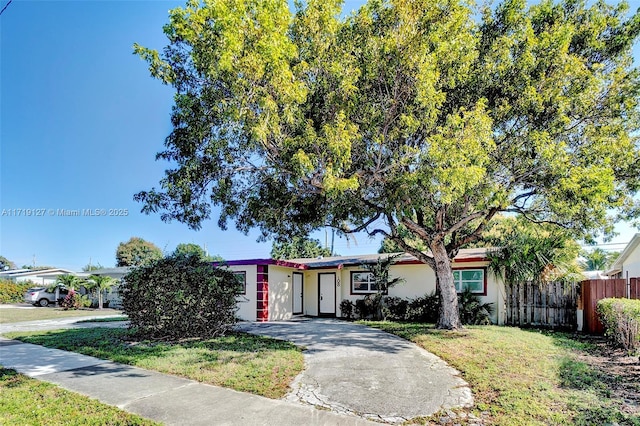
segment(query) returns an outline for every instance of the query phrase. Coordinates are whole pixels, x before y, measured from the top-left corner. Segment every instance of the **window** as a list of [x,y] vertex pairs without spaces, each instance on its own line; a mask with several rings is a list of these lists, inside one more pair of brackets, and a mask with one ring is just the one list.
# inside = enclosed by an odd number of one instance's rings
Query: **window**
[[234,275],[238,283],[238,287],[237,294],[246,294],[246,271],[241,271],[243,272],[233,272]]
[[484,269],[462,269],[453,271],[454,280],[456,291],[460,293],[465,289],[470,289],[472,293],[485,294],[485,273]]
[[370,272],[351,272],[351,290],[352,294],[359,294],[374,293],[378,291],[377,285],[375,282],[373,274]]

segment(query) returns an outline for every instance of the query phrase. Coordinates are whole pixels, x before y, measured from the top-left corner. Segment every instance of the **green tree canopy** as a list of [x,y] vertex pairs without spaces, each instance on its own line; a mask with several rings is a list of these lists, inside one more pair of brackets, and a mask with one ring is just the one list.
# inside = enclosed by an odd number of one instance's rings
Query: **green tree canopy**
[[331,256],[332,254],[330,249],[322,246],[319,240],[306,237],[294,236],[288,241],[275,241],[272,246],[271,254],[271,258],[280,260],[300,258],[315,258],[319,256]]
[[582,266],[585,270],[592,271],[600,271],[605,270],[610,267],[620,254],[620,252],[610,252],[600,248],[595,248],[591,250],[584,250],[580,253],[583,259]]
[[192,243],[179,243],[176,247],[171,256],[197,256],[200,260],[210,262],[219,261],[217,262],[224,261],[224,259],[218,255],[214,256],[208,255],[206,251],[200,246],[196,244]]
[[[632,67],[631,48],[640,31],[640,13],[629,16],[626,2],[613,7],[601,1],[588,5],[585,0],[545,1],[528,7],[526,0],[506,0],[494,6],[475,9],[464,0],[371,0],[348,18],[342,19],[339,0],[299,2],[293,15],[284,0],[213,0],[202,3],[194,0],[170,12],[169,23],[163,28],[170,42],[162,54],[135,44],[134,51],[149,63],[151,75],[174,87],[173,129],[157,158],[172,163],[157,188],[135,194],[145,213],[160,212],[162,220],[178,220],[197,230],[212,213],[212,205],[220,209],[218,224],[224,229],[231,219],[242,232],[257,227],[265,239],[270,233],[284,239],[330,225],[346,233],[364,231],[372,235],[383,234],[436,271],[441,299],[438,327],[460,328],[451,260],[462,246],[481,239],[482,232],[500,212],[515,212],[535,223],[554,223],[580,236],[611,231],[615,219],[640,216],[640,204],[632,198],[640,187],[639,121],[640,72]],[[429,254],[413,246],[416,240],[430,248]],[[402,224],[412,238],[396,232]]]
[[16,264],[5,257],[4,256],[0,256],[0,271],[4,271],[5,269],[9,270],[10,269],[16,269]]
[[150,242],[138,237],[133,237],[125,243],[120,243],[116,251],[116,267],[131,266],[135,267],[148,265],[159,259],[163,258],[163,254],[160,248]]
[[103,266],[99,263],[95,264],[88,264],[82,267],[82,271],[87,272],[97,270],[104,269],[104,266]]
[[502,218],[496,222],[485,232],[484,239],[487,244],[494,247],[490,252],[490,269],[504,280],[507,285],[528,282],[541,283],[551,281],[565,281],[574,282],[582,280],[582,270],[578,262],[580,247],[567,230],[550,224],[535,225],[521,216]]

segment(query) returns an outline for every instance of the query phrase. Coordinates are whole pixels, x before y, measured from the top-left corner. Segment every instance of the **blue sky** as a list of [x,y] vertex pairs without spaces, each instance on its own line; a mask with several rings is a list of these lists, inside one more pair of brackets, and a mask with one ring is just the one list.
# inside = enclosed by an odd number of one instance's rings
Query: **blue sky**
[[[172,90],[149,76],[146,64],[132,54],[133,42],[159,50],[167,43],[162,31],[169,9],[183,5],[185,1],[40,1],[14,0],[0,18],[0,207],[5,213],[0,219],[0,254],[19,264],[50,265],[78,270],[89,262],[114,266],[116,245],[138,235],[170,253],[178,243],[196,243],[227,259],[268,257],[272,244],[256,242],[257,232],[246,236],[231,228],[227,231],[218,230],[215,218],[196,232],[179,223],[164,224],[157,215],[143,215],[133,197],[134,193],[157,186],[166,165],[153,159],[171,129],[169,120],[172,102]],[[357,236],[357,243],[336,239],[336,251],[343,255],[376,252],[380,241]],[[633,231],[623,226],[616,241],[628,241]],[[80,216],[60,216],[60,210],[80,210]],[[345,8],[352,9],[361,1],[350,1]],[[99,216],[86,216],[84,209],[90,209]],[[315,237],[324,241],[325,233],[320,231]],[[640,5],[636,0],[629,2],[635,10]],[[1,7],[9,0],[0,0]],[[636,59],[640,56],[636,45]]]

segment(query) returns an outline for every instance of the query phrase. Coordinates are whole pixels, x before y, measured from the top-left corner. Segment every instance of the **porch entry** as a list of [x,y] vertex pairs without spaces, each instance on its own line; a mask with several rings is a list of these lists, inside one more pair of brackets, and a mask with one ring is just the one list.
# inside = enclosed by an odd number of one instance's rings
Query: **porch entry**
[[336,277],[335,273],[320,273],[318,276],[319,283],[318,287],[319,295],[318,299],[319,307],[319,316],[325,316],[334,317],[336,314]]
[[293,272],[293,310],[292,312],[294,315],[303,313],[303,274],[298,272]]

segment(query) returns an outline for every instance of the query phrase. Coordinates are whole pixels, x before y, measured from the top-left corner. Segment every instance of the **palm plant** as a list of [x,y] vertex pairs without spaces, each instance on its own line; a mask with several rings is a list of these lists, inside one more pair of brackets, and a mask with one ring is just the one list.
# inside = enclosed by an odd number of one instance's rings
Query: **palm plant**
[[108,276],[102,275],[92,275],[88,277],[84,285],[89,290],[95,290],[98,295],[98,308],[103,310],[103,295],[104,291],[109,289],[115,285],[116,281],[114,278]]

